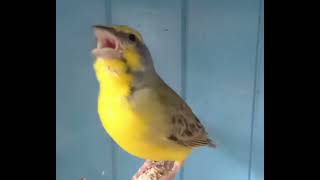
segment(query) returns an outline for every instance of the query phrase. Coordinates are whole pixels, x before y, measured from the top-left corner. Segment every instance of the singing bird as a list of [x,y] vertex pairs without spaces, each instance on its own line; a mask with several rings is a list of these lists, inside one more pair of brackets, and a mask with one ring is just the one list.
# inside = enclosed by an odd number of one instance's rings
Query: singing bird
[[140,175],[144,171],[150,166],[150,161],[174,161],[176,166],[175,171],[180,169],[184,161],[192,151],[192,149],[202,146],[216,147],[215,143],[210,139],[204,127],[191,109],[181,97],[163,81],[155,70],[152,57],[140,33],[136,30],[130,27],[122,25],[107,26],[97,25],[92,28],[97,41],[97,47],[91,51],[95,57],[94,69],[100,86],[98,100],[98,113],[104,128],[114,141],[123,149],[130,154],[139,158],[146,160],[136,175]]

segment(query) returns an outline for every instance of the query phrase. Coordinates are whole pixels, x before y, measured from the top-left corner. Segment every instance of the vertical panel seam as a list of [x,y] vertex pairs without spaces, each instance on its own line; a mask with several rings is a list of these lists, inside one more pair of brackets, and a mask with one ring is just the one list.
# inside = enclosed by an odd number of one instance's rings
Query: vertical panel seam
[[105,12],[106,22],[107,24],[111,24],[112,22],[112,14],[111,10],[112,10],[111,4],[111,0],[105,0]]
[[[116,149],[117,147],[115,143],[111,137],[109,135],[109,137],[111,141],[111,167],[112,179],[115,180],[117,179],[116,164]],[[106,23],[107,25],[111,25],[112,23],[112,11],[111,0],[105,0],[105,11]]]
[[261,38],[260,40],[261,30],[261,26],[262,20],[261,22],[262,12],[262,6],[263,0],[259,0],[258,20],[257,35],[256,49],[255,56],[254,78],[254,79],[252,103],[251,122],[250,142],[249,161],[248,176],[248,180],[251,180],[252,165],[253,147],[253,143],[254,123],[255,119],[256,103],[256,99],[258,87],[257,86],[259,80],[258,75],[259,69],[258,71],[259,59],[259,52],[260,44]]
[[[188,21],[187,17],[188,13],[188,4],[187,0],[182,0],[181,3],[181,95],[184,100],[186,100],[186,83],[187,75],[186,77],[187,66],[186,68],[187,62],[187,54],[186,56],[187,50],[187,30],[188,26],[187,25]],[[184,180],[184,168],[183,166],[180,172],[180,180]]]
[[187,0],[182,0],[182,4],[181,15],[182,13],[181,22],[182,20],[181,25],[181,95],[185,100],[186,98],[186,63],[187,59],[186,55],[187,47]]

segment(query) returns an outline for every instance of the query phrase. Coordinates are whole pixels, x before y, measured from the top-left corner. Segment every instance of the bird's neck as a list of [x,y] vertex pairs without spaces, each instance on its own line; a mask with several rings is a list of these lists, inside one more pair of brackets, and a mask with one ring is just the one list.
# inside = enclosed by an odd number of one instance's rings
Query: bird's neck
[[127,72],[127,68],[128,68],[124,62],[120,60],[114,59],[111,60],[97,59],[95,64],[94,65],[95,72],[100,85],[100,95],[107,96],[115,97],[124,96],[128,96],[130,93],[130,89],[132,85],[133,81],[133,77],[129,74]]
[[132,71],[124,61],[116,59],[109,60],[101,59],[97,59],[94,66],[96,73],[96,75],[100,85],[100,95],[116,97],[117,96],[126,97],[131,95],[137,90],[147,87],[151,87],[157,84],[155,83],[159,81],[160,83],[161,79],[153,68],[148,68],[143,71]]

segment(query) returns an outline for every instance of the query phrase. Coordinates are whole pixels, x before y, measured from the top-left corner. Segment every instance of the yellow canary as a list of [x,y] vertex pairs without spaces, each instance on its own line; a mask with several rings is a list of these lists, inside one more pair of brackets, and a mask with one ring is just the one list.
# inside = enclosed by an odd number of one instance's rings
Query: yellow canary
[[130,154],[143,159],[157,161],[176,161],[180,162],[184,161],[194,148],[202,146],[208,146],[215,147],[215,145],[209,138],[203,126],[190,108],[181,97],[170,88],[160,77],[157,73],[154,67],[152,57],[140,33],[133,29],[127,26],[114,26],[108,27],[99,25],[94,27],[94,31],[97,41],[97,47],[92,51],[95,57],[94,67],[100,87],[98,101],[98,113],[104,128],[114,141],[122,148]]

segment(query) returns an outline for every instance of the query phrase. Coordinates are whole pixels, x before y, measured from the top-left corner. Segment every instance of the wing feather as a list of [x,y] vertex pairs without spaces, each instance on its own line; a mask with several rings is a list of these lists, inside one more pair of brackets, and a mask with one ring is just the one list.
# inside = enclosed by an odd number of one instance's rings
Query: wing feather
[[182,102],[178,108],[177,106],[175,113],[174,112],[171,119],[172,127],[171,134],[167,138],[173,141],[174,141],[179,144],[190,147],[196,147],[205,146],[216,147],[215,143],[208,137],[208,133],[206,131],[204,127],[199,120],[193,113],[186,103]]

